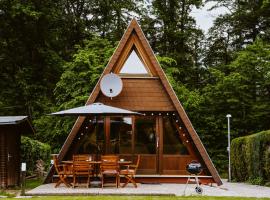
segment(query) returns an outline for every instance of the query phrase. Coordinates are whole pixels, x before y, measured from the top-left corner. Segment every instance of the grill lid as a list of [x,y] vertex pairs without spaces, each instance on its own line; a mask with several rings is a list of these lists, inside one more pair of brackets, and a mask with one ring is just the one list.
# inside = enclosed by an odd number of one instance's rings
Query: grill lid
[[195,161],[191,161],[191,163],[190,163],[186,166],[186,170],[191,174],[195,174],[196,175],[202,172],[202,166],[199,162],[194,160]]

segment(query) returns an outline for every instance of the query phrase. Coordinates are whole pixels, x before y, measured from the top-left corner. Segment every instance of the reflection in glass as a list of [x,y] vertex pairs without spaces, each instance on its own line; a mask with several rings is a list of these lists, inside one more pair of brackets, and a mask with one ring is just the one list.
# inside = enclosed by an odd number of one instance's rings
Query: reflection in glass
[[135,153],[146,154],[155,154],[156,152],[156,141],[155,118],[153,117],[138,117],[140,118],[136,118],[135,123],[136,134],[135,135]]
[[90,154],[88,153],[95,154],[104,154],[105,152],[105,144],[104,125],[104,118],[99,118],[99,120],[94,120],[89,127],[84,137],[82,137],[79,150],[78,153],[85,154]]
[[120,69],[120,73],[125,74],[148,74],[148,73],[143,63],[135,51],[136,50],[132,50],[131,54],[129,56],[125,62],[121,70]]
[[113,154],[131,154],[132,152],[132,118],[130,117],[111,117],[110,124],[110,153]]
[[174,123],[173,119],[168,118],[170,117],[165,117],[163,120],[164,124],[163,137],[163,153],[166,154],[186,155],[188,155],[188,151],[186,147],[183,144],[181,140],[175,125],[172,123]]

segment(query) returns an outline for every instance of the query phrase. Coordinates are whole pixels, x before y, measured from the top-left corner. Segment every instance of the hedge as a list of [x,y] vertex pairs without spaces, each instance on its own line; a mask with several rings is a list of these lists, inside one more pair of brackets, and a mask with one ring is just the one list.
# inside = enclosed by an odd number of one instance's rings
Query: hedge
[[267,183],[269,184],[270,180],[270,130],[264,131],[258,133],[243,137],[236,138],[232,140],[231,147],[232,176],[235,181],[242,181],[246,182],[247,181],[252,183],[261,185]]
[[21,139],[21,160],[22,162],[26,162],[27,166],[27,173],[28,175],[33,174],[36,168],[36,164],[37,160],[43,160],[46,165],[45,166],[46,170],[48,168],[50,161],[51,149],[49,145],[38,141],[36,140],[31,139],[27,137],[22,136]]

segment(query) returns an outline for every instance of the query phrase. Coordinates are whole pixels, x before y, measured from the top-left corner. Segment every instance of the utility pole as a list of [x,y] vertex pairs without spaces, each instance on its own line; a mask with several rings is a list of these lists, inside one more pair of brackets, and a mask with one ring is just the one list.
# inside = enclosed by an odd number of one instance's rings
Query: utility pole
[[228,166],[228,182],[231,182],[231,165],[230,150],[230,145],[231,147],[230,142],[230,118],[232,117],[231,114],[227,114],[226,117],[227,117],[228,125],[228,146],[227,148],[229,161]]

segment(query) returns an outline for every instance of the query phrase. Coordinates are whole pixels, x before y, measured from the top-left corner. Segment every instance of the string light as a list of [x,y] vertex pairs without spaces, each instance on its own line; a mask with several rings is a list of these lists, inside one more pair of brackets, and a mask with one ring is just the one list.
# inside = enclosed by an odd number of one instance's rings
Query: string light
[[178,123],[178,120],[175,121]]
[[181,130],[182,128],[180,125],[179,129]]
[[92,121],[93,120],[89,120],[90,124]]
[[182,135],[185,137],[185,134]]
[[80,140],[80,137],[77,139]]
[[88,129],[87,125],[86,128],[87,129]]
[[175,116],[175,113],[173,113],[173,116]]
[[159,117],[161,114],[162,113],[159,113]]
[[85,134],[81,133],[81,137],[82,136]]
[[155,113],[150,114],[153,116],[154,114]]
[[188,142],[190,141],[186,140],[187,143],[190,143]]
[[170,113],[167,113],[167,117],[169,114]]

